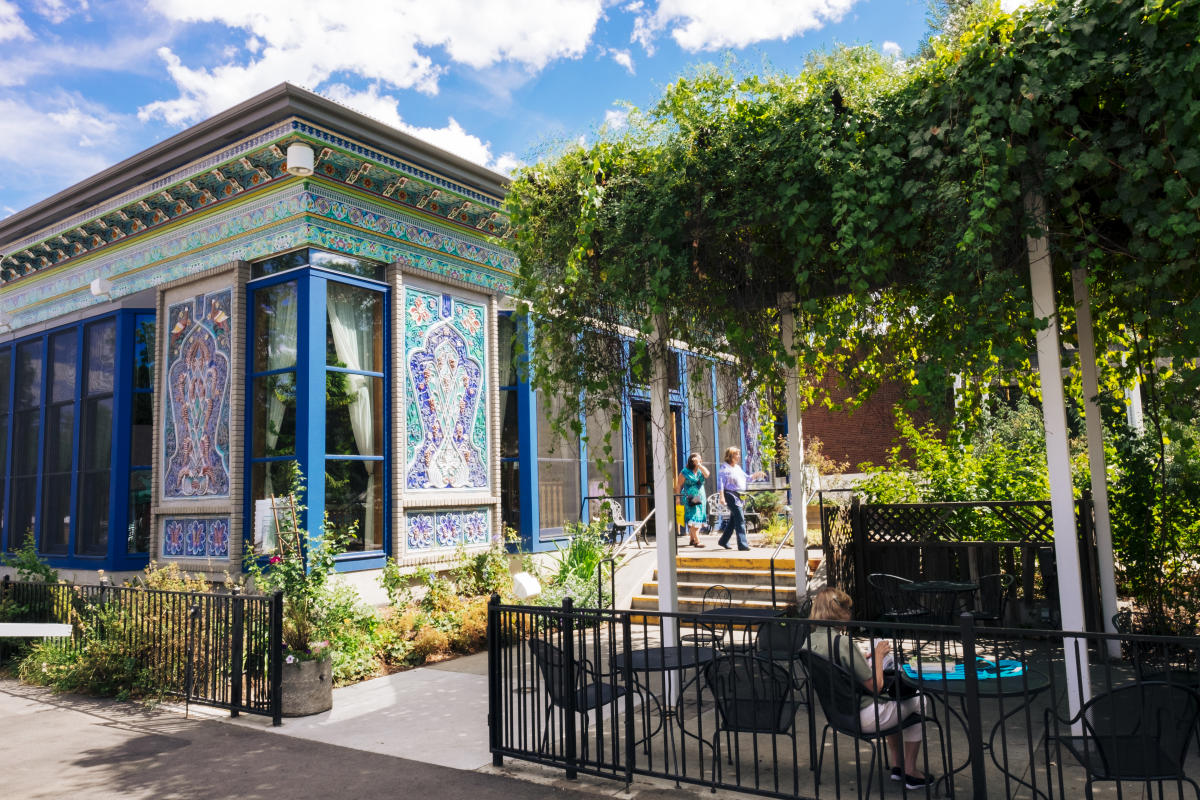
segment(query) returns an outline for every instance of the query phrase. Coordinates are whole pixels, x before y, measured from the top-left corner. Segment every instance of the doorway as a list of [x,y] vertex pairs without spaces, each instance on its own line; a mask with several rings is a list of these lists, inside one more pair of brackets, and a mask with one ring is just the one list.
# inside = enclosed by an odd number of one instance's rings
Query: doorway
[[[652,424],[649,403],[633,403],[631,409],[631,423],[634,486],[636,519],[644,519],[654,506],[653,490],[654,470],[652,440]],[[669,473],[673,480],[679,469],[680,450],[682,439],[682,416],[680,407],[672,405],[670,409],[670,424],[673,432],[672,445],[669,449],[671,461]]]

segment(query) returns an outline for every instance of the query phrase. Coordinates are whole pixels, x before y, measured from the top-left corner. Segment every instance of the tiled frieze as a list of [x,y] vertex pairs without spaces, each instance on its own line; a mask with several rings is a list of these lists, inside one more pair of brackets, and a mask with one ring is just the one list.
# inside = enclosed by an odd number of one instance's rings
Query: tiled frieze
[[413,511],[406,514],[406,550],[411,553],[425,551],[454,549],[460,546],[470,547],[488,544],[491,540],[490,508],[473,508],[469,509],[434,510]]

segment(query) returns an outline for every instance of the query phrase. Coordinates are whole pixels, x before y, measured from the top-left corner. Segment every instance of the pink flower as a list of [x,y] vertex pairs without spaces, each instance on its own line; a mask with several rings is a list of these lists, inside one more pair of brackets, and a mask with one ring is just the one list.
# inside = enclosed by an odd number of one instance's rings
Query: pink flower
[[270,557],[269,564],[274,565],[279,563],[283,560],[279,555],[275,555]]

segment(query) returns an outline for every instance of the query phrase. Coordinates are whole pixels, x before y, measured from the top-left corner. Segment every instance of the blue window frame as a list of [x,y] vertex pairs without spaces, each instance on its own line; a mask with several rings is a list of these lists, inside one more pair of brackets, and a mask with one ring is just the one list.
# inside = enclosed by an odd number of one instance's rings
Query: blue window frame
[[[142,346],[149,349],[148,370],[153,368],[154,314],[143,311],[124,311],[19,339],[0,348],[0,529],[0,542],[7,551],[17,548],[32,530],[40,554],[55,567],[138,569],[148,562],[149,442],[144,444],[147,463],[131,464],[131,453],[149,434],[152,403],[152,373],[142,370],[143,385],[134,385],[138,324],[142,330]],[[137,515],[142,508],[133,500],[144,485],[144,521],[138,534]],[[146,431],[133,431],[135,418]],[[112,532],[129,530],[129,536],[115,536]]]
[[315,250],[271,259],[267,267],[255,267],[252,273],[266,276],[250,283],[248,318],[250,322],[249,340],[247,453],[248,457],[247,538],[260,553],[275,549],[270,497],[286,494],[294,467],[305,476],[306,527],[311,538],[318,536],[324,515],[337,528],[356,530],[347,553],[338,558],[339,570],[380,568],[390,547],[387,488],[389,484],[387,421],[389,417],[387,285],[357,275],[378,275],[383,267],[367,262],[351,270],[343,261],[329,265]]

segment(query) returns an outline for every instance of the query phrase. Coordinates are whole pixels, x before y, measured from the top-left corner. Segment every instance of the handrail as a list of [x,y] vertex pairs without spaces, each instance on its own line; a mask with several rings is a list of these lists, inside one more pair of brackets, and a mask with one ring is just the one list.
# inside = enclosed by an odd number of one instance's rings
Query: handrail
[[[644,528],[655,513],[655,509],[651,509],[646,517],[638,522],[631,535],[626,536],[613,550],[610,554],[598,563],[596,576],[598,589],[598,598],[602,601],[602,585],[603,579],[602,568],[605,563],[611,563],[610,575],[611,601],[614,608],[616,599],[615,590],[615,573],[623,558],[623,552],[627,547],[630,540],[636,541]],[[638,544],[639,550],[642,545]]]

